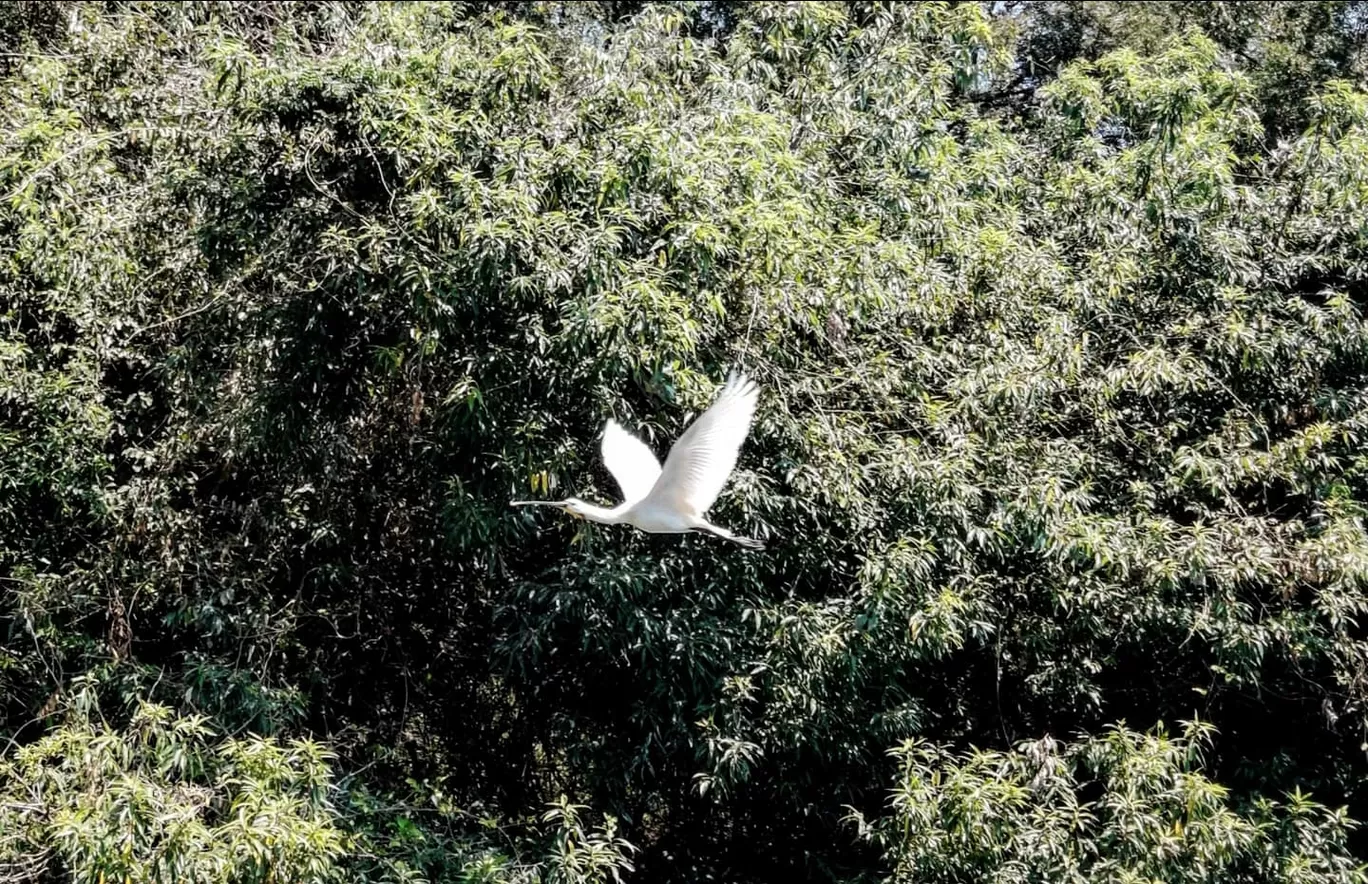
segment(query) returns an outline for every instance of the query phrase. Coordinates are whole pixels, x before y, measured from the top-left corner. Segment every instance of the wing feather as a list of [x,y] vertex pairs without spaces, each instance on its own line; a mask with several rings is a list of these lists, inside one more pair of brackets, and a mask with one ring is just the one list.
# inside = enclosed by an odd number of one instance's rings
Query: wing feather
[[601,449],[604,463],[617,482],[624,496],[624,502],[634,502],[646,496],[656,483],[662,471],[659,463],[649,447],[626,431],[612,419],[605,426]]
[[749,432],[758,400],[758,386],[743,376],[731,373],[713,405],[692,423],[672,447],[660,475],[650,493],[680,510],[701,516],[708,511],[720,494],[736,464],[740,448]]

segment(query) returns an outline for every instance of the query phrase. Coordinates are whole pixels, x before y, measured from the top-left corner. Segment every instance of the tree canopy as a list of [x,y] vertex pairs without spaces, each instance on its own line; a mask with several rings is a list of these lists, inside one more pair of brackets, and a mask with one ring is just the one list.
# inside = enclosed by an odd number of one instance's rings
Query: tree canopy
[[[1368,795],[1368,342],[1368,6],[1361,3],[650,3],[68,2],[9,4],[0,19],[0,880],[515,882],[1366,882]],[[514,497],[617,498],[597,446],[610,417],[664,453],[736,367],[761,385],[757,420],[714,516],[768,548],[754,553],[701,536],[651,536],[507,507]]]

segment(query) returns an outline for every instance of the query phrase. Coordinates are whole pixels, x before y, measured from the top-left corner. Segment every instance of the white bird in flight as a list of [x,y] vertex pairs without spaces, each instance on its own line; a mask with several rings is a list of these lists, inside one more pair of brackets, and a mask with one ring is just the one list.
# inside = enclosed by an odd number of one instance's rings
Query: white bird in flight
[[751,425],[758,398],[758,387],[743,376],[731,373],[713,405],[696,419],[673,445],[662,468],[649,448],[611,419],[606,423],[601,446],[603,460],[623,492],[624,502],[609,510],[573,497],[560,501],[511,501],[511,506],[554,506],[576,517],[606,524],[627,524],[649,533],[673,534],[694,532],[711,534],[750,549],[764,549],[763,541],[742,537],[711,523],[704,517],[726,484]]

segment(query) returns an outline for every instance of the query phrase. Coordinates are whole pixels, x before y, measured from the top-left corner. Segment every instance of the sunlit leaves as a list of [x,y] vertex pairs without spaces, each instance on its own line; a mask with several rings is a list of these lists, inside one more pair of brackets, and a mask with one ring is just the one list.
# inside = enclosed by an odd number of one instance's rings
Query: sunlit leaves
[[78,883],[117,880],[152,882],[210,879],[266,881],[282,875],[300,881],[326,881],[347,846],[346,834],[336,826],[331,805],[331,754],[311,742],[282,743],[254,738],[222,738],[200,717],[177,717],[166,707],[142,705],[122,732],[81,720],[15,752],[0,768],[0,862],[26,880],[48,864]]
[[1344,850],[1353,824],[1341,813],[1317,805],[1298,790],[1281,801],[1263,799],[1244,805],[1197,770],[1214,737],[1210,724],[1191,722],[1175,737],[1160,728],[1143,734],[1118,726],[1103,735],[1064,745],[1050,738],[1021,744],[1010,752],[975,750],[962,753],[915,741],[896,748],[900,769],[889,820],[870,826],[859,813],[851,818],[865,836],[884,846],[896,868],[892,881],[933,882],[1047,880],[1065,882],[1200,882],[1296,880],[1310,882],[1362,882],[1368,877]]

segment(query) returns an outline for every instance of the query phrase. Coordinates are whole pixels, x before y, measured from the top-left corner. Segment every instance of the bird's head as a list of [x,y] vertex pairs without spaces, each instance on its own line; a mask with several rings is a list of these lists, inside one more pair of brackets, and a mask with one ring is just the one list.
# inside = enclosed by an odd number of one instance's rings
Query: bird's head
[[577,498],[572,497],[560,502],[561,508],[568,514],[576,518],[585,518],[587,509],[590,505],[583,501]]

